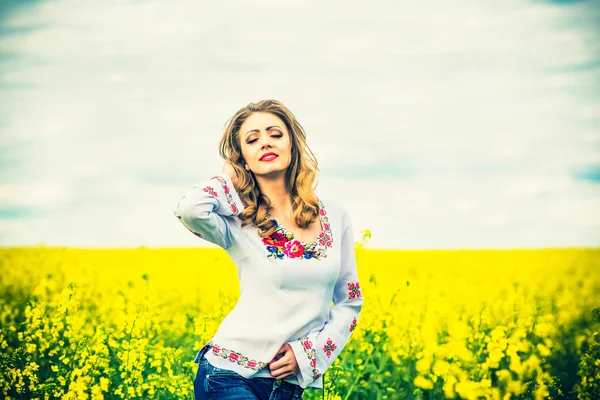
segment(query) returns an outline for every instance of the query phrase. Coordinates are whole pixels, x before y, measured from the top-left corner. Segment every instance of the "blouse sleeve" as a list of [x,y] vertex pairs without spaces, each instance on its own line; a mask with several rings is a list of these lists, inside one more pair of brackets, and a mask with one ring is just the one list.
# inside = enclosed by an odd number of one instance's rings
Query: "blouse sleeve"
[[341,271],[334,287],[333,300],[334,306],[330,308],[328,320],[320,331],[310,333],[298,339],[288,342],[292,348],[300,369],[297,377],[300,387],[305,388],[320,377],[330,366],[338,356],[349,340],[359,318],[363,303],[363,298],[358,278],[352,226],[349,217],[345,211],[345,221],[341,244],[342,248]]
[[239,232],[239,225],[234,218],[245,208],[230,178],[227,174],[221,174],[195,185],[185,193],[174,210],[174,214],[185,227],[195,235],[221,247],[227,249],[233,244]]

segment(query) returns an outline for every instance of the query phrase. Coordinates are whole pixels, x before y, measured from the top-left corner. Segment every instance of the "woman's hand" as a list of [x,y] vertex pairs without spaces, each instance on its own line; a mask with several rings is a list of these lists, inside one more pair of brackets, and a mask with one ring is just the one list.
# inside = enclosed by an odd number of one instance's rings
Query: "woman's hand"
[[223,172],[227,174],[230,177],[235,188],[237,188],[237,175],[234,168],[231,164],[231,163],[228,158],[224,163],[223,168]]
[[[273,360],[269,364],[270,370],[273,377],[277,379],[281,379],[290,376],[295,376],[299,373],[300,369],[297,363],[293,350],[289,344],[285,343],[278,351]],[[283,354],[283,356],[277,360],[276,359],[279,354]]]

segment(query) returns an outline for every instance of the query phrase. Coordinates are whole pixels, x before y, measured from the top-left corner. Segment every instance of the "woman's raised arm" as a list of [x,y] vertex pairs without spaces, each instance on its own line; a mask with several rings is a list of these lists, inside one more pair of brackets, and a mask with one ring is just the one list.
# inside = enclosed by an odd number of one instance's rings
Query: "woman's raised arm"
[[197,236],[221,247],[227,249],[234,243],[241,228],[239,219],[234,218],[245,208],[234,186],[232,178],[236,174],[231,167],[231,171],[227,169],[227,161],[223,173],[195,185],[185,193],[174,210],[174,214],[187,229]]

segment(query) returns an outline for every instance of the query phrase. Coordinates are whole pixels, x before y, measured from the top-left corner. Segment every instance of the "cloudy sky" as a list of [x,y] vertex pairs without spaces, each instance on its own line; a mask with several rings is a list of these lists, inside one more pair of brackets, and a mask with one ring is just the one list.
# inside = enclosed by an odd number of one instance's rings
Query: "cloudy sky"
[[59,1],[54,2],[4,1],[0,7],[0,246],[32,245],[102,247],[204,246],[208,244],[185,230],[172,213],[186,189],[222,170],[217,147],[225,122],[243,105],[266,98],[277,98],[290,108],[304,127],[321,169],[317,195],[341,202],[351,214],[357,241],[363,228],[372,230],[372,248],[422,249],[596,246],[600,243],[600,11],[597,1],[444,1],[420,2],[370,1],[244,1],[224,2],[161,1],[97,2]]

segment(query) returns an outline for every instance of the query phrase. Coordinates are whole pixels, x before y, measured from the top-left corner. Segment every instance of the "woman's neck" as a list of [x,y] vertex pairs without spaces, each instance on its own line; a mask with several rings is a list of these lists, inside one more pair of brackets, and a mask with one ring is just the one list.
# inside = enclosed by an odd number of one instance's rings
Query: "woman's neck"
[[276,219],[280,219],[283,215],[285,219],[289,219],[292,214],[292,206],[291,197],[287,189],[284,177],[276,179],[272,179],[261,177],[257,177],[257,183],[262,194],[268,198],[273,209],[272,216]]

